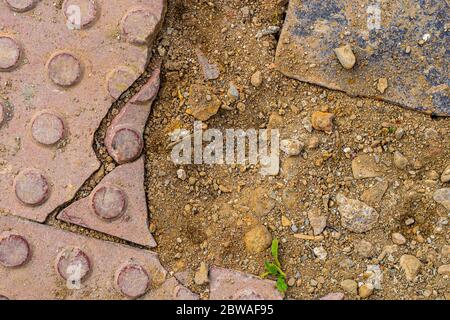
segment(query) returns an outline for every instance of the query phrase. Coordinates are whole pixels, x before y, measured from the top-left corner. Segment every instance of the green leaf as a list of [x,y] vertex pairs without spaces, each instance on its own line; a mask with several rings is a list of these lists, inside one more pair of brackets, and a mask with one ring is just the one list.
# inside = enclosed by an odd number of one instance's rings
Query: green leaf
[[270,263],[266,261],[265,264],[265,268],[267,272],[271,275],[276,276],[279,274],[279,269],[275,264],[271,263]]
[[281,292],[286,292],[288,288],[288,287],[285,281],[285,278],[281,276],[279,276],[276,283],[277,289]]
[[280,264],[278,256],[279,256],[279,241],[278,239],[274,239],[272,242],[271,251],[273,257],[276,265],[280,268],[281,268],[281,264]]

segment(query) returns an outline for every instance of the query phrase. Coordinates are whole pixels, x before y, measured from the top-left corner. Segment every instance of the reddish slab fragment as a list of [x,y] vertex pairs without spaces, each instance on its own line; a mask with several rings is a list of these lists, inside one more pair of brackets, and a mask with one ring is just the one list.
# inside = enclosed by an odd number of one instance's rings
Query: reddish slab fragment
[[[8,84],[0,100],[0,213],[8,213],[43,222],[49,213],[74,197],[75,193],[100,165],[92,147],[94,134],[112,104],[144,72],[149,60],[149,45],[161,27],[166,8],[166,0],[65,0],[60,7],[50,0],[2,0],[0,4],[0,81]],[[135,8],[143,9],[154,18],[152,26],[139,25],[137,36],[145,36],[149,41],[136,43],[128,34],[135,31],[133,23],[121,31],[122,20]],[[25,202],[16,195],[16,178],[31,170],[48,185],[43,193],[43,185],[35,180],[25,183]],[[119,76],[114,72],[118,69],[129,71],[127,77]]]
[[333,300],[331,301],[338,300],[344,300],[345,296],[343,293],[338,292],[336,293],[330,293],[320,298],[319,300]]
[[148,215],[144,185],[144,159],[141,157],[138,161],[120,166],[107,175],[97,186],[92,192],[90,196],[73,203],[61,212],[57,218],[66,222],[78,225],[95,230],[142,245],[151,247],[155,247],[156,243],[149,230],[148,225]]
[[[130,265],[137,266],[147,274],[149,280],[140,295],[144,300],[152,297],[165,282],[167,273],[160,263],[157,254],[150,251],[137,249],[127,246],[99,240],[75,234],[11,216],[0,217],[0,235],[13,234],[25,239],[29,247],[29,252],[26,262],[14,267],[5,266],[0,263],[0,295],[13,300],[21,300],[36,299],[40,300],[57,299],[133,299],[119,290],[120,286],[133,287],[133,283],[129,284],[130,278],[126,279],[119,285],[117,281],[117,276],[125,266]],[[8,248],[9,254],[23,253],[23,247],[13,245]],[[126,291],[128,294],[133,291]]]
[[125,105],[117,116],[113,120],[106,133],[105,142],[108,152],[115,161],[120,164],[131,162],[137,159],[141,155],[143,148],[143,133],[151,108],[152,104],[158,93],[160,85],[160,67],[158,66],[153,72],[148,81],[134,97]]
[[252,275],[232,270],[216,267],[212,267],[209,274],[210,284],[210,300],[279,300],[284,299],[277,289],[274,281],[264,280]]
[[147,300],[199,300],[199,295],[197,295],[181,284],[173,277],[167,280],[162,286],[150,292],[144,299]]
[[[277,68],[285,75],[303,81],[342,91],[354,96],[362,96],[385,100],[411,109],[438,116],[450,116],[450,101],[449,52],[450,38],[448,29],[450,4],[448,1],[418,0],[393,1],[339,0],[317,1],[313,0],[291,0],[286,18],[277,48],[276,61]],[[351,46],[353,53],[356,57],[356,64],[352,67],[355,58],[348,55],[339,62],[337,55],[347,45]]]

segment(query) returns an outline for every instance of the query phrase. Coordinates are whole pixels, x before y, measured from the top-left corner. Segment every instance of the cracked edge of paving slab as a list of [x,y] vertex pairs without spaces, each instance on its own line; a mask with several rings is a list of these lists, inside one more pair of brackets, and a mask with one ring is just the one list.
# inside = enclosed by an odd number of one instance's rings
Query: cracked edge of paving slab
[[57,219],[84,227],[90,229],[96,230],[143,246],[155,247],[156,243],[150,232],[148,225],[148,217],[147,206],[144,188],[144,161],[142,156],[140,159],[132,163],[119,166],[110,173],[104,177],[102,181],[95,187],[90,196],[75,202],[63,210],[57,217]]

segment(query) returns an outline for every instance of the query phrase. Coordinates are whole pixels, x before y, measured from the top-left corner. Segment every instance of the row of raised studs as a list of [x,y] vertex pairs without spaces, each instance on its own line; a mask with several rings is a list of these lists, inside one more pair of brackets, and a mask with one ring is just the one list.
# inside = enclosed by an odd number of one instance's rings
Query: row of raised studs
[[[62,279],[69,281],[72,286],[86,279],[91,270],[92,265],[86,253],[77,248],[72,248],[68,247],[58,254],[55,265],[56,270]],[[128,262],[119,267],[115,275],[115,284],[118,291],[130,298],[137,298],[145,294],[149,288],[151,279],[146,270],[139,264],[132,262]],[[0,238],[0,264],[7,268],[16,268],[25,265],[31,258],[31,251],[28,241],[22,236],[18,234],[9,232],[4,232]]]

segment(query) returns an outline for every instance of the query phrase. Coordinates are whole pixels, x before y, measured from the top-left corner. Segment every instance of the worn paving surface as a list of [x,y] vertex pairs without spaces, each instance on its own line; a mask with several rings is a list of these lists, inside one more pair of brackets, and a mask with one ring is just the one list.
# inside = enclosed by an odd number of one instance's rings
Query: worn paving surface
[[[430,0],[422,1],[414,0],[390,2],[378,2],[334,0],[320,2],[291,0],[277,49],[276,62],[278,69],[289,77],[337,90],[341,90],[353,95],[377,98],[420,111],[442,116],[450,116],[450,84],[449,69],[450,21],[448,13],[450,9],[448,2]],[[336,58],[333,49],[350,43],[356,57],[356,65],[350,70],[344,69]],[[377,89],[380,79],[388,79],[386,91]],[[374,27],[376,7],[380,10],[380,23],[379,28]]]

